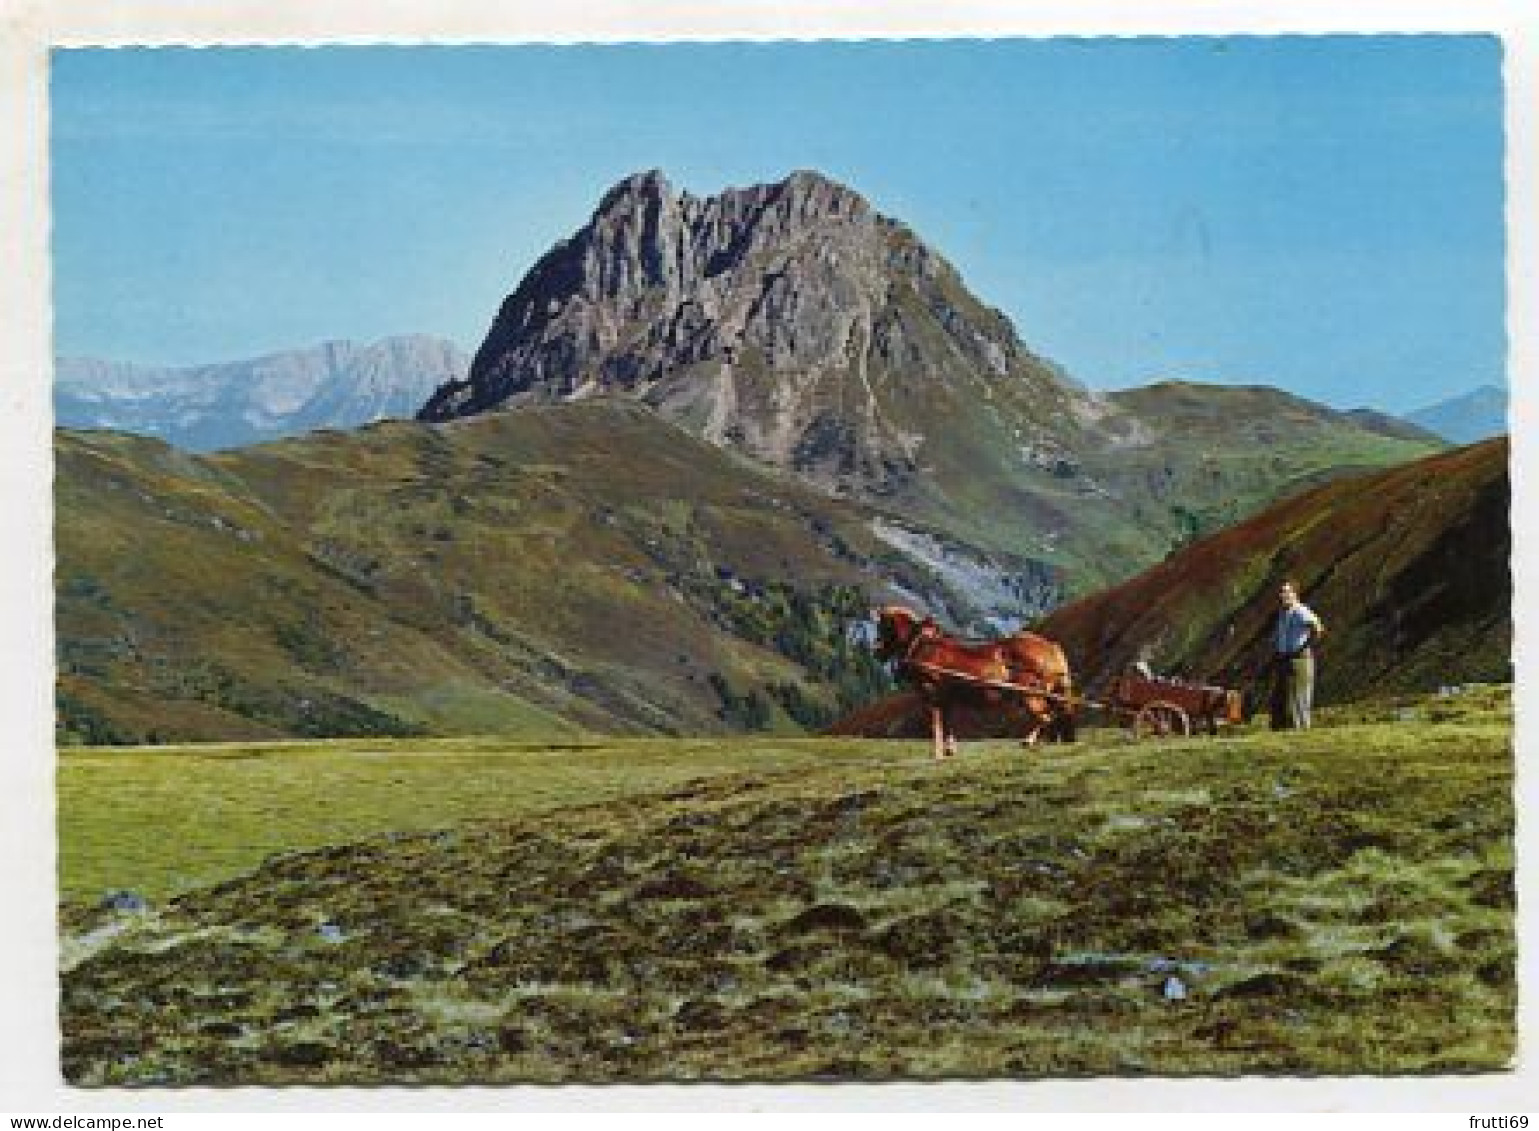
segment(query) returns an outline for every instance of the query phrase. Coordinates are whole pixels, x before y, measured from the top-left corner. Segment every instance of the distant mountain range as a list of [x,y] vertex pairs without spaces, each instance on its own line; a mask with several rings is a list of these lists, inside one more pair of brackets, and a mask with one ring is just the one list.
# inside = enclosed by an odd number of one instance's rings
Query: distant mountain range
[[1467,444],[1508,432],[1508,395],[1506,389],[1496,385],[1485,385],[1465,394],[1442,401],[1409,414],[1408,420],[1453,443]]
[[150,367],[81,357],[60,357],[56,364],[54,404],[57,423],[72,427],[113,429],[159,437],[190,451],[209,451],[260,442],[319,428],[349,428],[383,418],[411,418],[436,386],[463,375],[469,360],[455,345],[441,339],[421,335],[392,337],[370,345],[341,341],[239,361],[184,367]]
[[1445,438],[1426,428],[1402,418],[1370,408],[1358,408],[1346,411],[1345,415],[1364,429],[1392,437],[1432,444],[1442,442]]

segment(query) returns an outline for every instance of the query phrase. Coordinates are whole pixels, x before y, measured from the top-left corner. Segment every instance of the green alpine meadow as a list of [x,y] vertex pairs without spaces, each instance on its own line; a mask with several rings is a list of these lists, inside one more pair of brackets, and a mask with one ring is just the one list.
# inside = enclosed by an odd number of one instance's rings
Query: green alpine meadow
[[[1008,740],[967,745],[961,758],[937,767],[921,743],[854,739],[599,740],[556,747],[492,741],[329,742],[66,752],[60,764],[64,1073],[83,1085],[576,1082],[1176,1075],[1486,1072],[1507,1068],[1516,1052],[1511,705],[1505,688],[1471,687],[1453,695],[1398,699],[1334,713],[1312,732],[1280,736],[1248,727],[1222,737],[1138,744],[1113,727],[1030,755]],[[101,900],[134,889],[143,902]]]

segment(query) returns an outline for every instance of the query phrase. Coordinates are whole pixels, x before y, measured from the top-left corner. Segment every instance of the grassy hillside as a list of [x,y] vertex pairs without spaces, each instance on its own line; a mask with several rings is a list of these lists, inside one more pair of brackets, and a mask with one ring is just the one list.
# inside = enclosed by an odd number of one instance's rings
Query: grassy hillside
[[1508,444],[1501,438],[1305,492],[1181,552],[1124,584],[1057,610],[1040,630],[1063,642],[1084,683],[1094,686],[1146,653],[1156,668],[1232,685],[1256,685],[1266,663],[1278,584],[1290,576],[1329,629],[1320,660],[1319,691],[1325,702],[1472,681],[1509,680],[1512,648]]
[[[1265,704],[1276,592],[1283,578],[1293,577],[1329,629],[1320,657],[1318,699],[1327,703],[1436,689],[1445,685],[1510,680],[1512,647],[1509,504],[1506,440],[1497,440],[1372,474],[1332,481],[1267,509],[1251,519],[1183,549],[1131,580],[1060,608],[1036,628],[1064,645],[1079,687],[1102,695],[1111,678],[1142,658],[1159,671],[1244,690],[1253,709]],[[901,690],[863,705],[832,725],[827,733],[881,737],[927,735],[929,719],[917,696]],[[1028,722],[996,711],[980,716],[958,711],[960,733],[1024,734]],[[1084,722],[1117,724],[1117,718],[1091,708]]]
[[[513,798],[547,788],[575,800],[563,755],[420,752],[445,777],[497,782],[511,799],[498,819],[467,822],[429,800],[446,827],[313,847],[332,832],[319,812],[300,813],[285,833],[310,850],[273,856],[244,875],[230,859],[224,879],[139,910],[64,908],[63,1071],[74,1084],[568,1081],[1158,1074],[1446,1072],[1505,1068],[1515,1043],[1511,708],[1497,692],[1432,700],[1377,717],[1362,712],[1311,732],[1134,745],[1107,736],[1025,757],[1011,744],[976,745],[953,763],[931,764],[919,744],[822,741],[787,749],[755,740],[644,749],[652,770],[594,802],[536,812]],[[104,821],[132,781],[210,773],[236,808],[262,800],[269,775],[198,766],[190,752],[135,760],[95,754],[65,758],[64,829],[89,829],[123,846],[149,835],[190,874],[207,874],[208,846],[167,835],[147,806]],[[415,795],[421,779],[355,749],[260,753],[346,774],[355,795]]]
[[[848,632],[874,601],[916,594],[962,619],[988,606],[1004,616],[1026,616],[1065,588],[1120,578],[1182,539],[1265,499],[1281,485],[1405,457],[1415,444],[1366,432],[1305,401],[1291,418],[1273,405],[1281,393],[1172,387],[1140,394],[1139,411],[1171,423],[1091,469],[1071,462],[1035,468],[1032,490],[1019,490],[1020,439],[991,405],[978,428],[936,435],[927,476],[947,490],[901,516],[830,496],[702,441],[633,402],[609,401],[519,409],[440,427],[395,422],[196,458],[151,440],[99,432],[57,433],[56,521],[59,739],[66,744],[500,732],[533,736],[817,729],[887,688],[883,674]],[[1271,422],[1232,435],[1223,425],[1244,402]],[[936,419],[949,419],[957,390],[937,385]]]
[[913,563],[873,564],[869,555],[893,557],[867,530],[863,514],[733,459],[637,408],[610,404],[498,415],[448,428],[395,423],[193,459],[154,441],[102,433],[59,434],[57,495],[59,694],[62,739],[97,743],[352,734],[654,732],[793,729],[825,719],[880,684],[880,671],[846,636],[846,623],[864,615],[883,575],[922,583]]
[[[1269,388],[1167,382],[1105,396],[1100,417],[1083,419],[1024,384],[993,383],[974,378],[924,384],[909,392],[917,421],[947,421],[948,427],[925,426],[918,469],[900,499],[909,512],[967,544],[1028,557],[1050,568],[1066,596],[1082,596],[1124,580],[1177,548],[1250,516],[1279,499],[1314,485],[1411,461],[1444,449],[1443,441],[1408,428],[1400,431]],[[1110,443],[1103,427],[1118,424]]]
[[[1110,394],[1108,400],[1150,425],[1142,447],[1130,453],[1117,448],[1089,454],[1086,466],[1131,507],[1131,525],[1154,543],[1142,563],[1152,564],[1171,550],[1245,519],[1270,504],[1310,486],[1423,458],[1445,447],[1436,437],[1409,429],[1386,430],[1381,424],[1264,386],[1223,386],[1170,381]],[[1125,579],[1106,576],[1107,584]]]

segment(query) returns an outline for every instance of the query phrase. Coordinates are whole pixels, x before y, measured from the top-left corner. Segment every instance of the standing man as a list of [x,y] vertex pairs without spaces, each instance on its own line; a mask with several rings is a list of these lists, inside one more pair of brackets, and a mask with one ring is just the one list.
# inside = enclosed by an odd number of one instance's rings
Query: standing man
[[1315,672],[1314,646],[1325,633],[1323,624],[1317,615],[1300,601],[1295,583],[1290,580],[1283,583],[1279,592],[1281,606],[1274,633],[1274,659],[1271,695],[1271,729],[1308,729],[1310,725]]

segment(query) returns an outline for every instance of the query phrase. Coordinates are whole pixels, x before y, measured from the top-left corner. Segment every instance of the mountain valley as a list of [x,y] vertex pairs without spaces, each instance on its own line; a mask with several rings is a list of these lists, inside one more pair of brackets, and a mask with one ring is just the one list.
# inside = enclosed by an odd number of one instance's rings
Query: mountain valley
[[[863,643],[870,605],[901,600],[968,634],[1004,633],[1106,590],[1292,495],[1337,489],[1444,450],[1437,437],[1378,413],[1337,411],[1272,388],[1169,381],[1107,394],[1088,390],[1024,344],[1007,317],[976,299],[948,261],[849,188],[813,172],[699,199],[652,172],[624,179],[602,198],[589,223],[542,258],[507,297],[469,367],[446,343],[407,338],[267,365],[273,379],[228,372],[229,400],[213,399],[176,443],[65,427],[56,432],[60,737],[67,742],[130,742],[370,733],[635,733],[820,728],[890,686]],[[406,371],[433,379],[414,421],[329,425],[321,403],[402,415]],[[309,433],[252,445],[253,412],[275,421],[283,389],[286,428]],[[149,413],[158,378],[140,373],[116,382]],[[165,395],[220,384],[203,371],[163,382]],[[1121,653],[1065,628],[1074,645],[1115,660]],[[61,375],[60,396],[77,395],[83,371]]]

